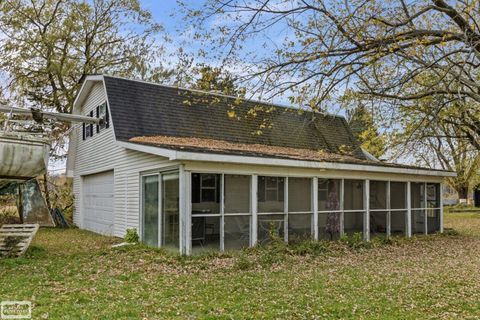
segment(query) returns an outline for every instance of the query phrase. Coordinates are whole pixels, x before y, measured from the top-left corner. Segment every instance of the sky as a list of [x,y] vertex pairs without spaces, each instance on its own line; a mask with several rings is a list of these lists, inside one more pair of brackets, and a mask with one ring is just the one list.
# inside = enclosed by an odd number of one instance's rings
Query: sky
[[[181,9],[176,0],[140,0],[142,7],[148,10],[152,13],[154,20],[162,25],[173,42],[166,44],[167,53],[176,53],[178,48],[182,48],[187,54],[197,55],[199,49],[203,49],[209,53],[218,53],[222,51],[212,51],[200,44],[199,41],[193,40],[193,35],[194,31],[189,22],[184,19]],[[285,41],[285,37],[292,31],[282,28],[280,24],[278,28],[275,26],[268,29],[259,41],[253,41],[249,40],[242,44],[243,48],[241,52],[246,56],[250,56],[250,52],[254,52],[257,58],[264,55],[271,56],[271,51]],[[255,63],[246,62],[238,62],[233,65],[221,65],[221,58],[213,58],[208,56],[200,58],[196,56],[195,63],[205,63],[212,66],[221,66],[222,68],[235,74],[241,74],[255,69]],[[268,99],[268,101],[285,105],[290,105],[288,98],[284,95]],[[189,8],[200,8],[208,0],[185,0],[188,4]],[[212,18],[208,22],[212,29],[216,27],[218,22],[224,25],[228,25],[228,21],[222,20],[219,22],[217,18]],[[174,55],[165,59],[173,65],[177,62],[176,55]],[[261,97],[253,95],[249,98],[264,100],[265,97]],[[267,42],[269,46],[263,47],[262,42]]]
[[[155,21],[163,26],[167,34],[172,38],[172,42],[171,46],[179,46],[181,41],[185,39],[180,33],[188,29],[188,23],[183,18],[176,0],[139,0],[143,7],[151,12]],[[200,7],[204,2],[204,0],[195,0],[191,2]],[[193,45],[184,49],[188,52],[198,49]]]

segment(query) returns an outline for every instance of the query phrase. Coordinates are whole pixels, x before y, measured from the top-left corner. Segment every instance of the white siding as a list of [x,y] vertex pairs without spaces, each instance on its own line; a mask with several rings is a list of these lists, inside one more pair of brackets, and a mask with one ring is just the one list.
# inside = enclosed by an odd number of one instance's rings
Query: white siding
[[[127,150],[117,145],[114,136],[114,124],[112,120],[110,128],[102,130],[98,135],[94,129],[94,136],[82,141],[82,125],[76,125],[72,134],[71,146],[77,149],[71,154],[75,155],[74,162],[74,184],[75,204],[74,221],[79,227],[83,227],[83,220],[81,203],[82,177],[86,175],[110,170],[114,170],[114,211],[115,217],[114,236],[123,237],[127,228],[139,228],[140,206],[140,172],[155,169],[175,164],[166,158],[131,150]],[[76,113],[86,115],[105,101],[105,91],[102,82],[97,82],[92,87],[80,110],[76,110]]]

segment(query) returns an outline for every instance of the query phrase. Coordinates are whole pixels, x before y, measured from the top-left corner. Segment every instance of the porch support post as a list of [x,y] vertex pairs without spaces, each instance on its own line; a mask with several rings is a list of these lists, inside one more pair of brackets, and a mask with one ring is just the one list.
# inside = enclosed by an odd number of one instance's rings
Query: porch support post
[[345,180],[343,179],[341,179],[340,184],[340,227],[340,237],[343,237],[345,233],[344,225],[344,192]]
[[409,238],[412,236],[411,219],[412,210],[411,209],[411,183],[409,180],[407,183],[407,192],[406,196],[407,202],[407,206],[406,225],[406,237]]
[[440,214],[439,220],[440,225],[440,233],[443,233],[444,231],[444,218],[443,199],[443,183],[440,183],[439,188],[440,188],[439,193],[439,194]]
[[391,181],[387,181],[386,190],[386,206],[387,210],[386,221],[386,233],[387,237],[390,237],[391,235]]
[[180,236],[180,250],[181,254],[187,255],[191,254],[191,171],[185,171],[182,164],[179,171],[179,183],[180,187],[179,204],[180,216],[179,214],[180,222],[180,228],[179,232]]
[[284,241],[288,243],[288,218],[288,177],[285,177],[284,188]]
[[250,246],[255,246],[257,243],[258,220],[257,211],[257,197],[258,179],[258,175],[255,174],[251,176],[250,200],[251,198],[251,223],[250,242]]
[[427,235],[428,233],[428,224],[427,207],[428,207],[427,202],[427,183],[424,183],[424,198],[423,200],[424,206],[423,210],[424,214],[424,234]]
[[313,176],[312,181],[311,192],[312,202],[311,206],[313,211],[313,222],[312,229],[313,227],[312,233],[314,240],[318,240],[319,239],[318,228],[318,178]]
[[370,197],[370,180],[365,180],[364,197],[364,211],[365,209],[364,216],[364,223],[363,228],[364,238],[365,242],[370,240],[370,205],[369,201]]
[[224,233],[225,219],[224,215],[225,201],[225,196],[224,191],[225,193],[224,180],[224,176],[225,176],[222,172],[220,180],[220,232],[220,251],[224,251]]

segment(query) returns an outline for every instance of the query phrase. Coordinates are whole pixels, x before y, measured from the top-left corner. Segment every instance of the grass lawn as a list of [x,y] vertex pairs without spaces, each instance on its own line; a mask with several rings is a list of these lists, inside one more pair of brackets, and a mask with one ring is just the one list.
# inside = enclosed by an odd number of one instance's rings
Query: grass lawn
[[104,319],[223,318],[227,319],[254,318],[298,318],[321,319],[325,318],[378,319],[448,319],[452,318],[479,319],[480,312],[480,213],[447,214],[445,218],[446,227],[455,229],[459,235],[438,235],[407,240],[375,241],[371,244],[355,243],[318,243],[290,249],[280,245],[270,249],[255,249],[239,253],[213,254],[187,258],[140,246],[134,246],[112,249],[110,245],[120,240],[101,236],[79,230],[41,229],[25,257],[18,259],[0,259],[0,300],[32,300],[34,319]]

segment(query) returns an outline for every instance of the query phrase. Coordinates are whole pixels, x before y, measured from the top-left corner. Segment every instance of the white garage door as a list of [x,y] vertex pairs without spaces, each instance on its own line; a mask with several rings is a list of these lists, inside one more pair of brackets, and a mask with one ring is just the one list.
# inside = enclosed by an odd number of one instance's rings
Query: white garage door
[[83,228],[98,233],[109,235],[113,235],[114,227],[114,178],[113,171],[110,171],[101,173],[83,176],[83,190],[82,194],[83,200]]

